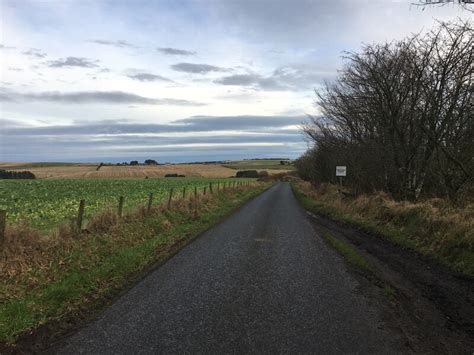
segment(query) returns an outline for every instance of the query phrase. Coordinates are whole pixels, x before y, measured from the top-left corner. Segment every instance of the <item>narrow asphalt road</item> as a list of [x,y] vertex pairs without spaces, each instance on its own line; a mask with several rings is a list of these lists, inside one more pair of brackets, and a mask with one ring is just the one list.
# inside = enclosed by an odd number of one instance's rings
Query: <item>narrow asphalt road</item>
[[326,354],[339,353],[393,353],[401,350],[401,338],[385,326],[376,302],[372,302],[357,291],[358,282],[348,271],[343,259],[316,234],[305,212],[297,203],[288,184],[280,183],[250,202],[226,220],[205,233],[162,266],[149,275],[102,313],[100,317],[64,341],[56,351],[60,353],[114,354],[145,353],[246,353],[250,352],[269,353],[308,352]]

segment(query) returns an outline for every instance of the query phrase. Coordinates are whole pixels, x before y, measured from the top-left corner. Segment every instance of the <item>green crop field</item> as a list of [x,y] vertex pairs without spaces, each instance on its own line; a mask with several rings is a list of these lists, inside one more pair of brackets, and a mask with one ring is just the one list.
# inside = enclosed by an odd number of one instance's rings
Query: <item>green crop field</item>
[[182,189],[186,186],[187,194],[194,193],[194,186],[198,186],[200,193],[210,182],[219,183],[234,181],[233,179],[183,178],[162,178],[158,179],[127,179],[93,180],[76,179],[52,180],[6,180],[0,181],[0,209],[6,210],[9,225],[24,221],[34,227],[44,231],[53,228],[77,215],[79,201],[83,198],[86,202],[85,216],[86,220],[94,214],[108,208],[117,208],[119,196],[125,196],[124,210],[136,207],[142,203],[146,203],[149,194],[153,193],[154,203],[164,202],[168,197],[170,189],[174,188],[174,196],[182,196]]
[[[248,159],[250,160],[233,161],[223,165],[228,168],[240,170],[249,169],[247,170],[257,169],[255,170],[262,169],[289,170],[293,170],[294,168],[291,160],[283,159],[282,160],[276,159],[253,159],[255,160]],[[281,161],[285,163],[281,165]]]

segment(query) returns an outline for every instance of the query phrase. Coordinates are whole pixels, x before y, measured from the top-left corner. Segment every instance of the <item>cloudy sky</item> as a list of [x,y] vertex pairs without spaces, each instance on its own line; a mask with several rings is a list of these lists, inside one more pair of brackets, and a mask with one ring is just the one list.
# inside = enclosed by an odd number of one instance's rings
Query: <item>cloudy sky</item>
[[402,38],[410,33],[424,31],[432,27],[436,19],[449,20],[472,15],[454,5],[421,9],[411,5],[411,1],[370,0],[282,0],[146,1],[0,0],[0,161],[79,161],[86,162],[154,159],[174,162],[269,157],[297,157],[308,147],[298,129],[308,114],[318,114],[318,108],[314,106],[314,93],[324,82],[333,80],[342,64],[342,51],[355,51],[364,43],[373,43]]

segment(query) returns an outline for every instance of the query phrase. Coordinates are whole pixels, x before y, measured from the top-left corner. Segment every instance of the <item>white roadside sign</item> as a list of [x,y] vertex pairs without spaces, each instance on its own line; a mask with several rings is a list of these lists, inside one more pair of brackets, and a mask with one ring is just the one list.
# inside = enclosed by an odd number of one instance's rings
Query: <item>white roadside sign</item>
[[336,166],[336,176],[344,176],[345,178],[346,174],[346,166]]

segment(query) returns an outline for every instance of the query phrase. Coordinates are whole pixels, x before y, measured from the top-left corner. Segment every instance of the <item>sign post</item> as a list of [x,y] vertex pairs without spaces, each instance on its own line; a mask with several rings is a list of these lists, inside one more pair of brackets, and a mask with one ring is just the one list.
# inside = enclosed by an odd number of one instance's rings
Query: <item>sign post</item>
[[339,192],[341,192],[342,188],[342,177],[344,177],[346,176],[347,168],[346,166],[336,166],[336,177],[339,177]]

